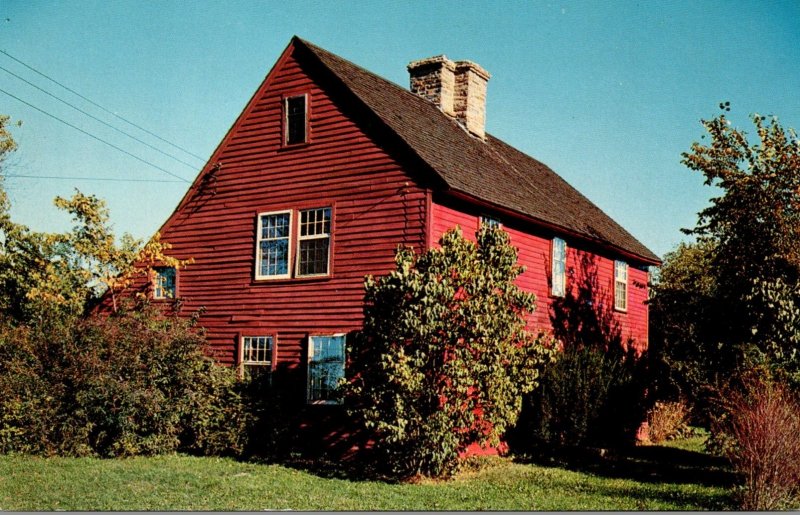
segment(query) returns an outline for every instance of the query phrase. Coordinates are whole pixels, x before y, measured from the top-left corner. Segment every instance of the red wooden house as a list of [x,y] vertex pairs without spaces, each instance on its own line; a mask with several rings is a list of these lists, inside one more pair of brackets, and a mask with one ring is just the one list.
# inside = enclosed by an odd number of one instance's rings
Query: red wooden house
[[[333,403],[330,387],[344,371],[345,335],[362,325],[363,276],[390,272],[398,244],[423,250],[434,244],[444,231],[458,225],[471,237],[481,223],[500,223],[509,234],[526,269],[518,283],[538,296],[538,308],[530,324],[563,335],[578,334],[584,327],[605,325],[640,348],[647,347],[647,266],[659,264],[659,258],[545,165],[484,132],[487,72],[474,63],[438,57],[410,63],[411,92],[404,89],[295,36],[160,231],[176,258],[195,260],[185,269],[158,268],[152,293],[155,298],[178,298],[182,314],[204,308],[201,321],[219,360],[248,369],[295,371],[298,395],[310,404]],[[580,317],[596,317],[591,324]]]

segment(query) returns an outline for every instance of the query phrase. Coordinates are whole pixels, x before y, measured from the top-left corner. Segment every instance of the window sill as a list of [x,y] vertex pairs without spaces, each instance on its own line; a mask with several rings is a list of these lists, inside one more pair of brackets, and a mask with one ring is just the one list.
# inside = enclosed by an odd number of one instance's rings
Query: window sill
[[324,276],[310,276],[282,278],[271,279],[265,278],[251,280],[250,286],[256,286],[272,284],[310,283],[329,281],[334,278],[333,275],[326,275]]
[[309,401],[305,404],[312,407],[339,407],[343,406],[343,401],[327,400],[329,401],[321,400],[317,401]]
[[151,296],[150,301],[154,303],[164,303],[175,302],[177,299],[177,297],[160,297],[158,298],[152,297]]
[[302,149],[307,147],[311,144],[307,140],[306,142],[290,144],[283,143],[278,150],[279,152],[290,151],[298,149]]

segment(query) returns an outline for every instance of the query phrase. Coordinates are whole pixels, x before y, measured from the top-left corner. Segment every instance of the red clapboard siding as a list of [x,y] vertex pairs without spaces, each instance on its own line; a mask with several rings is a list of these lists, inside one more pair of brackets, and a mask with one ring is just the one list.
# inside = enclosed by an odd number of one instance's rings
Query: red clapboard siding
[[464,235],[474,242],[481,214],[486,214],[501,220],[511,242],[518,249],[518,262],[527,270],[517,278],[517,284],[522,288],[535,294],[537,301],[536,311],[527,319],[530,328],[552,331],[553,302],[555,298],[550,295],[550,268],[553,237],[558,236],[567,242],[567,293],[575,292],[587,277],[594,277],[592,293],[593,301],[600,309],[612,310],[614,319],[618,324],[624,341],[633,340],[636,348],[643,352],[648,346],[648,311],[646,303],[648,296],[648,273],[629,263],[628,274],[628,308],[626,312],[614,311],[614,258],[597,251],[582,249],[586,244],[518,220],[508,220],[495,214],[482,211],[479,207],[435,195],[432,204],[431,238],[435,243],[445,231],[459,225]]
[[[426,190],[416,173],[418,165],[407,162],[404,154],[386,150],[399,148],[357,114],[357,107],[323,77],[294,58],[290,44],[214,154],[206,168],[161,230],[162,238],[173,246],[170,254],[181,259],[193,258],[195,262],[178,273],[178,290],[183,315],[204,309],[199,323],[205,328],[215,356],[225,364],[237,362],[238,335],[272,335],[276,345],[276,367],[303,370],[308,334],[346,333],[362,326],[363,279],[366,274],[385,274],[393,268],[397,245],[410,245],[420,250],[458,224],[466,236],[473,239],[481,214],[492,214],[475,205]],[[293,227],[297,227],[297,210],[329,206],[333,211],[330,271],[329,277],[280,280],[254,280],[257,213],[293,209]],[[532,328],[550,329],[554,306],[549,284],[552,232],[522,219],[507,220],[500,217],[519,252],[519,262],[526,267],[517,284],[537,295],[537,309],[527,321]],[[598,305],[613,306],[614,256],[563,236],[567,243],[568,289],[579,284],[587,273],[596,273]],[[614,312],[625,338],[633,338],[643,349],[647,343],[647,272],[629,266],[629,303],[627,312]],[[309,144],[288,148],[282,146],[282,98],[299,93],[308,94]]]
[[[366,274],[385,274],[393,268],[394,253],[399,243],[421,248],[425,241],[425,193],[404,170],[403,166],[357,125],[343,99],[331,97],[311,71],[303,69],[288,50],[279,61],[209,162],[222,165],[204,187],[199,179],[161,230],[162,239],[172,244],[171,256],[194,259],[194,263],[179,271],[178,290],[184,315],[204,307],[200,323],[206,330],[216,358],[228,364],[237,362],[237,334],[272,335],[277,340],[277,369],[302,367],[307,355],[305,343],[309,334],[345,333],[360,328],[362,321],[363,280]],[[330,276],[323,278],[255,281],[256,215],[262,212],[330,206],[333,210]],[[310,118],[309,145],[286,149],[282,147],[282,94],[308,93]],[[292,223],[298,225],[295,211]]]

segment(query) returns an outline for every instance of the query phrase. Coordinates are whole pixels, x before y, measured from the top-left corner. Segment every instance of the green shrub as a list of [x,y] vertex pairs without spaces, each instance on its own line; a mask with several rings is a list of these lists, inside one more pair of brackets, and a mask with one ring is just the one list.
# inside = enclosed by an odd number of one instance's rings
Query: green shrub
[[205,340],[187,321],[175,318],[164,318],[149,310],[106,317],[91,316],[83,320],[43,320],[34,327],[5,328],[0,333],[0,451],[39,454],[118,456],[147,455],[179,451],[214,454],[239,454],[244,448],[248,420],[233,370],[216,364],[204,354]]
[[517,420],[522,394],[535,386],[542,365],[552,353],[525,329],[525,314],[534,310],[534,296],[519,289],[513,281],[523,270],[516,264],[517,256],[504,231],[483,227],[477,235],[477,245],[463,238],[458,230],[446,233],[440,241],[441,247],[417,256],[409,249],[398,250],[396,270],[381,278],[366,278],[364,332],[350,344],[346,391],[352,414],[362,422],[368,432],[375,435],[375,452],[389,473],[396,476],[424,475],[447,476],[456,469],[459,453],[473,442],[496,444],[506,428]]
[[608,353],[592,348],[578,348],[570,347],[558,354],[556,363],[546,368],[539,385],[526,399],[523,414],[518,425],[510,434],[510,444],[515,452],[534,452],[564,447],[594,445],[601,446],[616,445],[632,441],[636,431],[645,416],[643,405],[644,389],[641,383],[643,376],[641,369],[643,361],[631,355],[625,356],[617,352]]

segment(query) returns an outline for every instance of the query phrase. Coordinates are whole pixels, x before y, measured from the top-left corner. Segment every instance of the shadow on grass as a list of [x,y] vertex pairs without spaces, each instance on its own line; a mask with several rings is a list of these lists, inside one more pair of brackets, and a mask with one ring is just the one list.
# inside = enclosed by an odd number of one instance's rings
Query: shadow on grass
[[735,483],[735,476],[724,458],[716,457],[705,453],[662,446],[653,445],[631,447],[619,449],[594,449],[572,448],[540,455],[517,458],[518,462],[563,468],[570,470],[589,473],[599,476],[620,479],[628,479],[645,483],[666,483],[695,484],[712,487],[731,488]]

